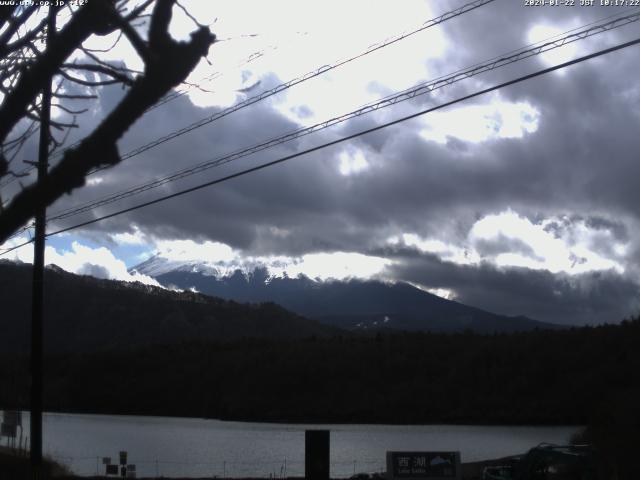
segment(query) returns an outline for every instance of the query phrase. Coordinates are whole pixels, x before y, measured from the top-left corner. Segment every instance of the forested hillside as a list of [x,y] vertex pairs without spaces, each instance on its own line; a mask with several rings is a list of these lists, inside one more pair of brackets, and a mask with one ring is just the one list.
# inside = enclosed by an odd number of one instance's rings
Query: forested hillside
[[[45,351],[52,353],[92,352],[198,340],[229,341],[246,337],[265,338],[303,338],[314,335],[322,337],[335,335],[339,330],[304,318],[272,303],[254,304],[248,305],[190,292],[179,292],[137,283],[121,282],[71,274],[56,267],[48,267],[45,271]],[[0,350],[20,354],[28,353],[31,299],[31,265],[0,261]]]
[[[617,403],[640,401],[640,320],[613,326],[486,336],[471,334],[393,334],[370,337],[341,337],[287,341],[247,340],[223,344],[201,342],[88,355],[51,356],[47,361],[45,405],[50,410],[190,416],[263,421],[408,423],[584,424],[595,414],[618,415]],[[0,404],[13,406],[26,396],[26,360],[4,359],[0,362],[0,383],[14,387],[1,391]]]

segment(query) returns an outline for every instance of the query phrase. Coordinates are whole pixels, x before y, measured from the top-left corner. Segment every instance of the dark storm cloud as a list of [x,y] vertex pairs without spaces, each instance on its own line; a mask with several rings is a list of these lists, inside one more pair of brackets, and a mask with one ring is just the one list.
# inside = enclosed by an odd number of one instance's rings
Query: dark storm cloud
[[540,261],[544,261],[544,259],[535,253],[531,246],[519,239],[509,238],[501,234],[491,240],[483,239],[477,240],[474,242],[474,246],[477,252],[482,256],[495,256],[504,253],[516,253]]
[[[143,212],[132,217],[138,222],[176,230],[190,236],[197,234],[218,236],[245,248],[252,244],[256,224],[273,225],[305,234],[300,222],[307,223],[310,238],[317,238],[315,225],[332,237],[327,243],[340,244],[338,228],[348,224],[368,238],[368,228],[391,222],[425,233],[429,232],[428,224],[449,216],[448,210],[456,211],[474,205],[476,213],[464,216],[473,221],[483,214],[512,206],[531,211],[555,211],[567,208],[593,208],[587,204],[595,189],[587,189],[585,184],[609,178],[605,185],[593,185],[615,207],[623,207],[618,197],[630,188],[619,183],[628,181],[639,168],[629,152],[633,138],[616,125],[637,126],[639,120],[606,95],[597,68],[569,79],[554,79],[554,90],[533,97],[526,91],[514,100],[529,99],[541,112],[539,131],[524,140],[501,140],[475,145],[453,138],[444,146],[428,143],[413,133],[416,123],[372,134],[355,143],[362,145],[374,169],[348,178],[339,176],[334,158],[340,147],[296,161],[291,164],[222,185],[154,209],[154,215]],[[95,195],[132,184],[132,180],[148,178],[151,173],[172,172],[187,163],[195,163],[295,129],[295,125],[281,117],[265,103],[245,110],[133,159],[109,174],[104,184],[93,188]],[[184,100],[152,111],[123,147],[141,144],[175,128],[212,113],[211,109],[196,109]],[[373,117],[361,117],[342,130],[351,133],[374,125]],[[611,172],[611,163],[602,161],[603,154],[631,169],[630,175]],[[258,158],[269,159],[293,152],[294,148],[283,146]],[[592,95],[587,102],[577,92],[582,84],[601,95]],[[303,145],[318,144],[330,136],[324,134],[297,143]],[[602,129],[603,122],[612,125],[613,133]],[[561,100],[572,108],[554,108]],[[196,178],[215,178],[214,171]],[[635,195],[629,195],[630,204],[635,203]],[[353,244],[361,243],[362,238],[353,238]],[[170,185],[164,192],[171,192],[176,185]],[[599,117],[589,113],[593,109],[599,113]],[[588,124],[592,116],[595,125]]]
[[616,322],[640,312],[640,290],[636,283],[612,271],[593,272],[579,275],[553,274],[547,271],[518,268],[500,268],[487,263],[471,266],[442,261],[435,256],[404,248],[385,252],[396,261],[390,272],[392,276],[402,278],[428,288],[449,288],[455,292],[457,301],[495,312],[508,315],[524,315],[537,319],[566,325],[590,323]]
[[608,259],[616,256],[616,244],[625,244],[632,240],[629,231],[629,227],[618,219],[611,219],[598,216],[589,216],[585,217],[578,215],[571,215],[551,221],[545,224],[544,230],[550,232],[557,238],[567,238],[571,241],[579,240],[578,235],[574,228],[576,224],[582,224],[592,232],[591,243],[591,249]]
[[[424,120],[414,120],[311,155],[92,226],[95,235],[131,230],[132,223],[155,237],[222,241],[249,254],[299,255],[310,252],[337,250],[371,252],[395,235],[409,232],[463,246],[474,223],[487,215],[511,209],[537,223],[549,217],[566,218],[567,225],[549,224],[547,228],[558,236],[580,222],[604,235],[595,239],[594,250],[606,256],[614,255],[611,241],[629,242],[632,261],[623,276],[612,272],[574,276],[522,269],[499,270],[489,265],[458,266],[422,256],[409,256],[387,273],[392,278],[456,290],[460,301],[502,313],[525,314],[541,319],[572,322],[619,320],[638,296],[632,273],[637,273],[640,253],[637,244],[640,165],[637,152],[640,127],[637,48],[568,69],[565,75],[551,75],[499,91],[502,101],[527,102],[539,112],[538,130],[517,138],[471,143],[452,136],[444,144],[427,141],[420,135]],[[104,182],[87,187],[60,202],[57,208],[83,202],[300,128],[275,110],[272,102],[267,100],[129,160],[100,176]],[[599,8],[525,8],[520,1],[504,1],[481,8],[443,25],[449,44],[446,59],[424,60],[436,77],[526,44],[526,31],[537,23],[572,27],[619,11]],[[429,105],[435,105],[482,87],[542,68],[539,59],[534,58],[384,111],[278,147],[232,165],[217,168],[116,205],[121,208],[307,148],[344,135],[354,133]],[[214,108],[198,108],[183,98],[153,110],[141,120],[121,144],[122,153],[215,112]],[[518,252],[531,255],[528,245],[511,240],[477,245],[481,253]],[[339,154],[363,153],[369,167],[348,176],[341,175]],[[586,45],[588,50],[628,38],[628,30],[592,38]],[[106,112],[122,94],[119,89],[105,89],[99,101]],[[281,81],[274,76],[261,79],[260,89],[273,87]],[[497,97],[486,96],[458,106],[485,105]],[[294,107],[305,118],[311,113],[307,105]],[[371,90],[386,91],[373,80]],[[88,116],[86,125],[91,126],[95,116]],[[98,212],[113,212],[115,205]]]

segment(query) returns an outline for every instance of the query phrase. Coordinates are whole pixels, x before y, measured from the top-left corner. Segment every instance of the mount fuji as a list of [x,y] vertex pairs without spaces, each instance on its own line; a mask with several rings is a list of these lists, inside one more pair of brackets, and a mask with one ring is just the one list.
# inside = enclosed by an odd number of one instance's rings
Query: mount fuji
[[479,333],[517,332],[537,329],[558,329],[558,325],[534,320],[523,316],[504,316],[440,297],[404,282],[389,283],[376,280],[316,280],[302,275],[295,278],[285,276],[272,276],[266,267],[258,264],[241,269],[231,266],[206,264],[195,262],[176,262],[157,255],[130,269],[154,278],[165,287],[196,291],[205,294],[245,303],[273,302],[297,314],[330,325],[353,331],[373,332],[385,330],[446,332],[450,333],[468,331]]

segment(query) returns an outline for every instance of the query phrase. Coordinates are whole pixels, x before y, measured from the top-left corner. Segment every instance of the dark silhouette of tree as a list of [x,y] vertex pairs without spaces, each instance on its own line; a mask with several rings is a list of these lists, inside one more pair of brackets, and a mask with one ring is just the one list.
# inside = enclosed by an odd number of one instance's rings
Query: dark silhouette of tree
[[[192,33],[189,42],[175,41],[168,32],[174,5],[179,5],[176,0],[90,0],[80,6],[50,7],[49,11],[36,5],[0,7],[0,91],[2,98],[0,109],[0,178],[21,175],[14,163],[27,139],[36,131],[39,123],[41,93],[47,82],[54,82],[54,100],[61,102],[67,100],[90,101],[95,95],[66,95],[55,88],[65,82],[72,84],[98,88],[106,85],[121,84],[126,90],[124,97],[106,117],[80,142],[65,150],[61,160],[54,165],[46,178],[35,182],[16,194],[4,208],[0,201],[0,244],[31,219],[39,207],[48,206],[60,197],[84,185],[86,175],[94,169],[116,165],[121,159],[116,144],[126,131],[152,106],[173,88],[183,82],[200,60],[205,57],[215,37],[207,27],[200,26]],[[101,58],[101,51],[84,48],[83,43],[93,35],[104,36],[115,32],[128,40],[144,63],[143,72],[137,72]],[[47,37],[47,15],[60,16],[60,29]],[[51,121],[51,127],[63,132],[78,125],[73,121]],[[83,112],[58,103],[59,108],[74,116]],[[52,138],[51,150],[61,146],[65,140]],[[79,73],[92,72],[94,80],[82,79]],[[86,61],[70,60],[80,50]]]

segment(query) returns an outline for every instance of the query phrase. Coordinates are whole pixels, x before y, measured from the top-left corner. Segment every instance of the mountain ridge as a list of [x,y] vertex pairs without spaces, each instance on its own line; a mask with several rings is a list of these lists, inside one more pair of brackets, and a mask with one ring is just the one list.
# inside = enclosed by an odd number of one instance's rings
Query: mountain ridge
[[254,266],[250,271],[189,262],[171,262],[155,256],[129,270],[150,276],[164,286],[187,290],[194,289],[203,293],[240,302],[259,302],[270,301],[298,314],[327,324],[354,331],[389,329],[412,331],[429,331],[449,333],[471,330],[480,333],[509,332],[564,328],[558,325],[539,321],[523,316],[510,316],[500,315],[437,296],[404,282],[389,283],[376,280],[361,280],[355,279],[318,281],[305,276],[272,276],[264,266]]
[[[137,282],[126,282],[102,279],[69,273],[56,266],[48,266],[45,270],[45,350],[49,353],[95,351],[135,348],[152,345],[173,344],[197,340],[222,342],[248,338],[279,339],[297,339],[315,336],[328,337],[345,333],[340,330],[302,317],[272,303],[263,303],[246,305],[189,291],[178,292]],[[0,347],[5,351],[28,352],[32,265],[7,261],[0,261],[0,302],[3,314],[0,318]]]

